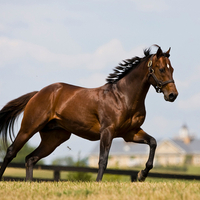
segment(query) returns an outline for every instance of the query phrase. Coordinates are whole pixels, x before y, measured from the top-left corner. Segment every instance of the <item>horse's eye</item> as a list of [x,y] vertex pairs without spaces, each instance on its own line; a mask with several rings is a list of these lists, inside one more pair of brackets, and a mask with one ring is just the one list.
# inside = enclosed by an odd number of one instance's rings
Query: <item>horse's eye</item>
[[160,68],[162,69],[159,69],[161,73],[164,73],[165,72],[165,68]]

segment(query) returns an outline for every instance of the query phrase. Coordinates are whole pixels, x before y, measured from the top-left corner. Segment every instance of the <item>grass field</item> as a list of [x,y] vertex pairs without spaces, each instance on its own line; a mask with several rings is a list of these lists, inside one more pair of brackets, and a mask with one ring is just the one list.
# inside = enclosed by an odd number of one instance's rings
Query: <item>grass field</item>
[[52,182],[54,183],[46,182],[39,182],[41,183],[33,182],[32,183],[26,182],[0,182],[0,199],[3,200],[36,200],[57,200],[57,199],[61,200],[65,199],[70,200],[122,200],[129,200],[131,199],[138,200],[200,200],[200,182],[192,181],[178,181],[160,181],[159,182],[149,181],[143,183],[137,182],[132,183],[130,182],[103,182],[99,183],[93,182]]
[[[188,166],[187,165],[187,170],[181,171],[178,167],[178,170],[172,170],[170,167],[169,169],[161,168],[160,169],[154,168],[150,171],[153,172],[168,173],[177,174],[181,174],[196,175],[200,175],[200,167]],[[103,179],[103,181],[115,181],[126,182],[130,182],[130,176],[122,175],[118,175],[104,174]],[[20,177],[25,178],[25,169],[15,168],[10,168],[8,167],[5,172],[4,175],[5,176],[16,177]],[[38,170],[34,169],[33,172],[33,176],[34,178],[49,179],[53,179],[53,171],[45,170]],[[63,172],[65,171],[61,172],[61,180],[72,180],[69,178],[69,174],[71,174],[74,172]],[[90,179],[88,179],[86,180],[95,181],[96,179],[97,173],[87,173],[90,175]],[[160,181],[158,177],[157,179],[153,178],[147,177],[148,182],[149,181],[153,180],[154,181]],[[133,169],[137,171],[138,171],[142,169],[142,167],[138,168]],[[168,179],[165,179],[165,181],[168,181]],[[81,179],[77,179],[75,180],[79,180]]]
[[[146,182],[142,183],[138,182],[130,183],[130,176],[125,176],[113,175],[105,174],[101,183],[95,183],[96,174],[92,174],[91,182],[79,182],[77,181],[73,182],[69,181],[55,182],[31,182],[33,183],[25,182],[0,182],[0,200],[36,200],[34,199],[41,200],[55,200],[59,199],[60,200],[64,199],[71,200],[86,200],[84,199],[91,200],[127,200],[131,199],[136,200],[174,200],[172,199],[181,200],[200,200],[200,181],[182,181],[166,179],[161,179],[147,178]],[[10,176],[14,176],[25,177],[25,170],[21,169],[7,168],[4,175]],[[34,177],[47,178],[53,178],[53,172],[45,170],[34,170]],[[191,168],[187,174],[199,174],[199,168]],[[61,178],[64,179],[67,177],[68,172],[61,172]]]

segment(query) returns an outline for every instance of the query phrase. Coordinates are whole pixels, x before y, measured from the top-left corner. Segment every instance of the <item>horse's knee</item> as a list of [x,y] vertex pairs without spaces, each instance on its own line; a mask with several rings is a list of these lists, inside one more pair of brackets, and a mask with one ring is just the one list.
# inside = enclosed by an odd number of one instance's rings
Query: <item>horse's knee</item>
[[39,161],[39,157],[35,156],[31,157],[27,156],[25,159],[26,163],[26,167],[32,167]]
[[156,149],[157,145],[157,143],[156,139],[152,137],[150,140],[150,143],[149,144],[151,148]]

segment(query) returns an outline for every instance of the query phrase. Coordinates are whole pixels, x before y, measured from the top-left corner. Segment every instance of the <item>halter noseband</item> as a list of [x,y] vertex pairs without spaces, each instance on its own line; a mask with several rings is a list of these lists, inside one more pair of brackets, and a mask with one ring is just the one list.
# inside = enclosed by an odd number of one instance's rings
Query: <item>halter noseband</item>
[[163,86],[169,83],[174,83],[174,80],[170,80],[166,81],[163,82],[163,81],[158,80],[154,72],[154,69],[152,67],[152,60],[154,55],[152,55],[149,61],[147,66],[148,66],[149,71],[148,78],[148,80],[150,76],[152,76],[156,83],[156,86],[154,86],[157,93],[161,93],[161,90]]

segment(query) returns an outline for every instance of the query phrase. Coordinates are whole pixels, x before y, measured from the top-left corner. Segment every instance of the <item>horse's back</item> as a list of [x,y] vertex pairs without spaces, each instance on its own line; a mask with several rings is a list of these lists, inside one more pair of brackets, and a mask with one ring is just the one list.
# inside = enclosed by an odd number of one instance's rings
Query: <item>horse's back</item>
[[25,113],[27,109],[28,110],[37,109],[41,111],[49,112],[53,113],[54,111],[59,109],[59,107],[62,107],[62,109],[65,104],[66,106],[67,101],[72,98],[75,94],[79,92],[79,91],[86,90],[86,88],[81,87],[68,84],[64,83],[55,83],[50,85],[49,85],[40,90],[37,94],[32,97],[28,103],[25,109]]

